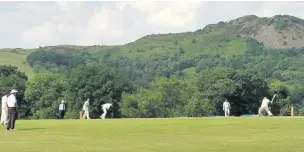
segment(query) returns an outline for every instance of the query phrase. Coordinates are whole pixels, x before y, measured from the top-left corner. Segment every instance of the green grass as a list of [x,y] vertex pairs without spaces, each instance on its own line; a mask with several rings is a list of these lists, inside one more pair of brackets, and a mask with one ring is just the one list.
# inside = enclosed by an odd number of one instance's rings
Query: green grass
[[29,78],[32,78],[34,74],[34,72],[31,66],[29,65],[28,64],[26,60],[27,55],[28,55],[34,50],[16,50],[8,49],[10,50],[4,49],[0,49],[0,65],[8,65],[17,66],[20,71],[25,73]]
[[4,131],[0,131],[0,152],[99,152],[103,151],[112,152],[138,152],[161,152],[223,152],[255,152],[259,151],[276,152],[281,152],[292,151],[297,152],[304,151],[303,142],[303,130],[304,123],[303,119],[279,118],[231,118],[227,119],[221,118],[184,118],[179,119],[138,119],[102,120],[66,120],[62,121],[58,120],[17,120],[17,126],[18,130],[14,132],[8,132]]

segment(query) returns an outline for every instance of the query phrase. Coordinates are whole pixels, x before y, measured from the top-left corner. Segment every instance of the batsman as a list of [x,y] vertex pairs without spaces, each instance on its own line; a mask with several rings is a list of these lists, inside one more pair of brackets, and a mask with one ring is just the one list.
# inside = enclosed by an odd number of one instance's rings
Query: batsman
[[266,97],[264,97],[264,99],[262,101],[261,107],[259,109],[258,115],[259,117],[263,115],[262,114],[265,110],[269,116],[273,116],[273,115],[269,109],[268,104],[271,103],[272,105],[273,101],[277,95],[278,94],[274,94],[274,95],[271,101]]

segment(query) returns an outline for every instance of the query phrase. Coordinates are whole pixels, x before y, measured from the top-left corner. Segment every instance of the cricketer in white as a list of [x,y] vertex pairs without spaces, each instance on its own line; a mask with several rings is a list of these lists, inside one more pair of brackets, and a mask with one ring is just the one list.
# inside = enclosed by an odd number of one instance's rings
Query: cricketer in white
[[227,99],[226,99],[223,104],[223,110],[225,114],[225,117],[228,117],[230,115],[230,111],[231,107],[230,104]]
[[1,103],[2,107],[1,112],[1,125],[6,125],[8,122],[8,113],[7,102],[8,98],[7,93],[2,97]]
[[109,109],[112,105],[111,103],[106,103],[102,105],[103,112],[104,112],[100,117],[103,119],[105,119],[107,113],[107,109],[108,111]]
[[88,98],[86,102],[85,100],[85,103],[83,105],[84,114],[83,115],[83,119],[88,118],[86,119],[90,119],[89,114],[89,100]]
[[17,109],[17,105],[16,94],[18,91],[14,89],[10,92],[12,93],[8,96],[7,102],[8,112],[8,118],[7,129],[6,129],[7,131],[12,130],[18,130],[16,129],[15,128],[15,122],[18,116]]
[[266,97],[264,97],[264,99],[262,101],[261,107],[259,109],[258,115],[259,117],[262,116],[262,112],[265,111],[267,112],[269,116],[273,116],[273,115],[269,109],[268,104],[271,103],[272,104],[274,99],[276,95],[277,94],[275,94],[271,101]]

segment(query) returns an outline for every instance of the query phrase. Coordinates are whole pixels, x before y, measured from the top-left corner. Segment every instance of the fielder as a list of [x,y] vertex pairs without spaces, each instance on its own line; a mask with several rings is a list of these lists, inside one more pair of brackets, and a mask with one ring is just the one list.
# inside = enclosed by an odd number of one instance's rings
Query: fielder
[[88,118],[86,119],[90,119],[89,114],[89,100],[88,98],[86,102],[85,100],[85,103],[83,105],[84,114],[83,115],[83,119]]
[[230,113],[231,106],[230,105],[230,104],[227,99],[226,99],[224,103],[223,104],[223,110],[225,114],[225,117],[229,117]]
[[8,123],[8,113],[7,104],[8,96],[8,92],[5,92],[7,93],[3,96],[1,101],[2,107],[1,112],[2,110],[1,117],[1,125],[4,125]]
[[16,120],[18,117],[17,105],[16,94],[18,91],[14,89],[12,91],[11,89],[10,95],[9,95],[7,100],[8,114],[8,118],[7,129],[6,129],[7,131],[12,130],[14,131],[18,129],[15,129],[15,124]]
[[59,109],[60,115],[59,119],[64,119],[65,111],[66,110],[65,105],[63,99],[60,105],[59,104]]
[[266,97],[264,97],[264,99],[262,101],[261,107],[259,109],[258,115],[259,117],[262,116],[262,112],[265,111],[266,111],[269,116],[273,116],[273,115],[269,109],[268,104],[271,103],[272,104],[274,99],[276,95],[277,94],[275,94],[271,101]]
[[108,111],[109,109],[112,105],[112,103],[106,103],[102,105],[102,108],[104,113],[100,116],[102,118],[100,119],[105,119],[107,113],[107,109]]

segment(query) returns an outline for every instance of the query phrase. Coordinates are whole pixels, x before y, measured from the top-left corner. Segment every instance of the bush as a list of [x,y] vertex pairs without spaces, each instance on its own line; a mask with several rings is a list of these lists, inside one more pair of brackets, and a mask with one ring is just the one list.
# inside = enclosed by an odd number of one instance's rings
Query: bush
[[138,47],[136,51],[139,52],[145,52],[145,50],[144,49],[140,49]]
[[192,43],[196,43],[196,39],[194,37],[192,40]]
[[275,20],[272,18],[268,20],[267,21],[266,25],[268,26],[272,24]]
[[296,40],[296,37],[293,36],[292,39],[295,40]]
[[181,46],[179,49],[179,53],[182,54],[186,53],[185,52],[183,48]]
[[287,42],[285,41],[284,40],[283,45],[287,45]]
[[289,21],[287,20],[276,20],[275,22],[274,20],[274,25],[275,29],[282,30],[288,27],[289,27]]

